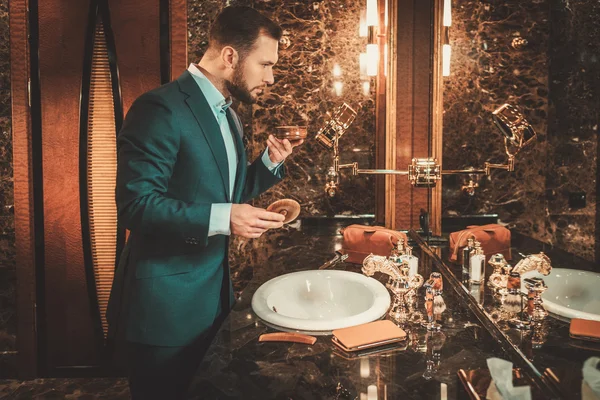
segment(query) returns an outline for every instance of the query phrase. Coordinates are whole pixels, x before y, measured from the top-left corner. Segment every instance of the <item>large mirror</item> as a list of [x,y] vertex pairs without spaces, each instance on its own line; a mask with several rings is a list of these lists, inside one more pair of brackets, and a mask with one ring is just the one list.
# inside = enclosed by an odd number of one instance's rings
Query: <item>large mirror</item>
[[446,43],[451,50],[451,60],[443,85],[443,168],[458,170],[505,162],[507,158],[503,133],[494,122],[495,112],[506,103],[515,106],[537,134],[536,141],[515,156],[514,171],[498,169],[488,174],[447,175],[443,177],[443,227],[447,234],[473,224],[498,223],[511,229],[512,237],[512,254],[505,253],[506,258],[487,252],[482,283],[473,282],[468,266],[461,267],[461,256],[452,264],[449,248],[441,250],[441,258],[471,297],[471,301],[542,379],[550,385],[555,384],[565,398],[579,398],[581,390],[581,370],[585,360],[598,354],[600,347],[573,334],[573,319],[600,320],[598,292],[594,284],[599,278],[598,222],[596,193],[598,186],[598,110],[600,98],[597,88],[600,71],[596,60],[598,52],[598,6],[589,2],[568,2],[543,0],[534,2],[451,1],[452,18]]
[[500,221],[519,232],[574,253],[592,262],[597,259],[598,218],[596,213],[598,108],[600,96],[593,89],[598,83],[597,6],[591,2],[573,3],[549,0],[531,2],[452,1],[452,15],[448,42],[451,50],[450,73],[444,77],[443,98],[443,164],[445,169],[481,168],[485,162],[500,163],[506,160],[502,134],[493,123],[492,112],[505,103],[518,107],[537,133],[537,141],[516,156],[514,172],[495,170],[488,176],[477,175],[474,180],[478,187],[470,194],[460,189],[471,179],[468,175],[450,175],[443,178],[443,217],[450,217],[495,214]]

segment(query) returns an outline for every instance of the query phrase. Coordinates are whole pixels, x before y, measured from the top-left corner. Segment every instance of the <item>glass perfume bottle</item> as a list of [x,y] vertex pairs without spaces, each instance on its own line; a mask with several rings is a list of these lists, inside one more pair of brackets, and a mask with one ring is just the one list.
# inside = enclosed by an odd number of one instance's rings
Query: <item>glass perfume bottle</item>
[[485,271],[485,255],[481,246],[480,242],[476,241],[474,243],[474,249],[471,251],[469,259],[469,283],[479,284],[483,283],[484,279]]
[[484,305],[485,289],[485,287],[479,284],[474,284],[470,283],[468,286],[469,291],[470,295],[474,298],[477,303],[482,306]]
[[418,257],[414,256],[412,253],[412,247],[408,246],[405,246],[405,253],[402,257],[401,255],[401,260],[408,263],[409,269],[409,277],[411,278],[417,274],[418,274],[419,262],[419,261]]
[[392,250],[389,258],[394,261],[400,263],[401,263],[400,257],[404,255],[406,250],[405,243],[404,239],[400,238],[397,242],[395,246]]
[[469,275],[470,261],[469,262],[471,252],[474,248],[474,237],[471,237],[467,239],[467,246],[463,248],[462,253],[462,270],[463,282],[469,279]]

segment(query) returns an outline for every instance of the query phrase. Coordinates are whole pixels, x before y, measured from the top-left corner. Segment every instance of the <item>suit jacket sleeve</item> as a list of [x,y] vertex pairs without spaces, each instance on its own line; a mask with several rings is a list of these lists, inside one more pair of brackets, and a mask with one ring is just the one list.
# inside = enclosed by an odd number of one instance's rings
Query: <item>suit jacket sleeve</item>
[[[262,154],[258,157],[248,167],[241,197],[241,203],[245,203],[251,200],[281,181],[285,175],[285,166],[283,163],[273,170],[269,170],[262,160]],[[241,121],[236,112],[232,110],[232,114],[237,122],[237,129],[242,133],[243,126]]]
[[246,202],[256,197],[268,189],[282,180],[285,175],[285,166],[283,163],[273,171],[269,170],[262,160],[262,156],[258,156],[255,160],[248,168],[244,189],[242,196],[242,203]]
[[147,93],[136,100],[130,109],[117,139],[118,157],[116,198],[119,220],[123,226],[133,232],[140,231],[145,234],[176,235],[183,239],[191,237],[196,238],[200,244],[207,244],[211,204],[195,203],[187,203],[168,196],[168,184],[173,171],[180,145],[180,133],[175,116],[164,100],[155,94]]

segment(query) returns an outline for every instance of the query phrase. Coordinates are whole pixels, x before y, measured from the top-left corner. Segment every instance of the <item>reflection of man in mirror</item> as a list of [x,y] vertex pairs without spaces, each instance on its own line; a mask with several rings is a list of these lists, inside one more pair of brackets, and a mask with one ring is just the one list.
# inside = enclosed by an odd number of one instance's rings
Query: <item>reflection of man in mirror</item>
[[231,106],[233,96],[242,102],[254,103],[265,87],[274,83],[273,66],[278,60],[278,44],[282,31],[274,22],[249,7],[227,7],[219,14],[210,30],[209,47],[198,64],[193,64],[176,80],[140,96],[131,107],[118,137],[118,164],[116,198],[120,222],[130,233],[116,273],[107,313],[110,339],[123,344],[127,354],[130,390],[134,399],[181,399],[216,331],[233,304],[227,252],[230,234],[256,239],[267,230],[282,227],[283,215],[244,204],[281,180],[284,175],[283,161],[301,141],[293,143],[269,136],[266,150],[252,163],[248,165],[242,139],[242,123]]

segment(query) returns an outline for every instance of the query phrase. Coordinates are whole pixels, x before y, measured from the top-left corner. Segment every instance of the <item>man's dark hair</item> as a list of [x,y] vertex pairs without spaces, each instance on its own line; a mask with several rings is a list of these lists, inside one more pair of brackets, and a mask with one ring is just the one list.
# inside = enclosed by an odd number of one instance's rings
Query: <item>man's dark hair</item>
[[254,9],[249,7],[241,6],[231,6],[223,9],[221,13],[217,16],[210,29],[209,42],[211,46],[218,44],[224,46],[230,46],[239,52],[242,57],[246,56],[252,49],[259,35],[263,33],[278,41],[282,35],[282,31],[281,27],[271,20]]

